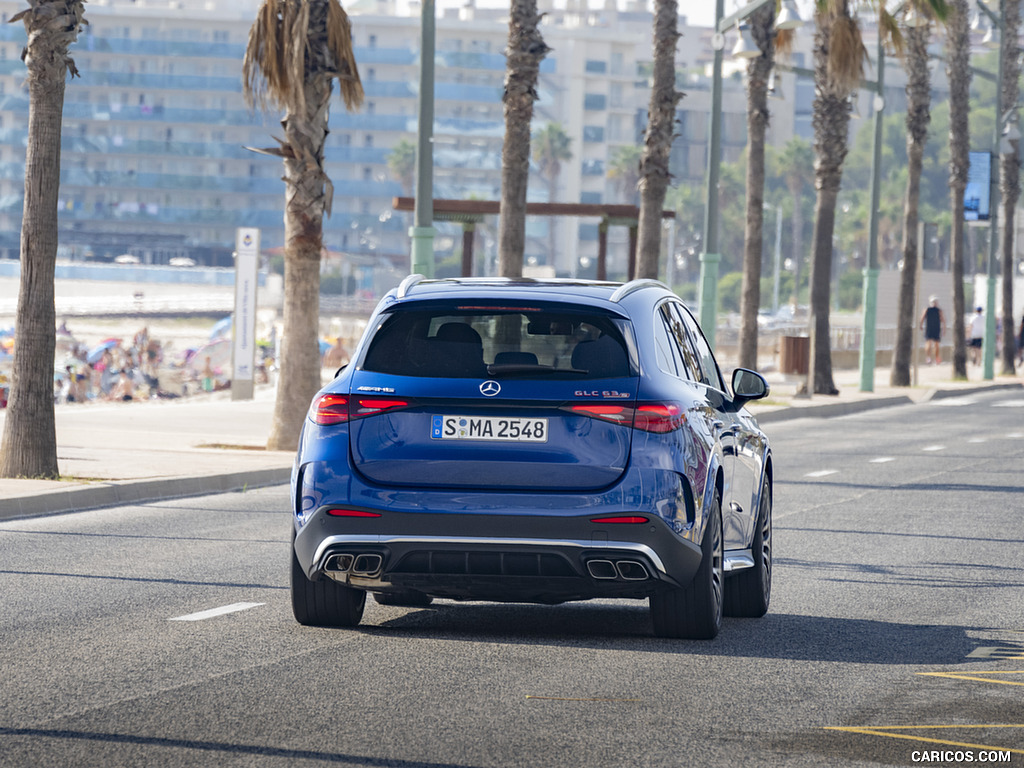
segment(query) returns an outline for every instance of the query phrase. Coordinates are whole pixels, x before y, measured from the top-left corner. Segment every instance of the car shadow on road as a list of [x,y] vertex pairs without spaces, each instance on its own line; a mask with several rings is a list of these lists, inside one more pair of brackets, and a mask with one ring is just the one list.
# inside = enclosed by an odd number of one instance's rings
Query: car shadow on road
[[383,616],[371,610],[359,631],[373,635],[568,647],[591,648],[629,652],[670,653],[713,656],[896,665],[960,663],[977,644],[968,637],[969,628],[958,626],[923,625],[858,618],[823,617],[771,612],[759,619],[725,619],[721,633],[712,641],[668,640],[654,637],[646,603],[608,605],[580,603],[551,606],[489,604],[456,604],[440,602],[430,608],[400,613],[401,609],[387,609]]

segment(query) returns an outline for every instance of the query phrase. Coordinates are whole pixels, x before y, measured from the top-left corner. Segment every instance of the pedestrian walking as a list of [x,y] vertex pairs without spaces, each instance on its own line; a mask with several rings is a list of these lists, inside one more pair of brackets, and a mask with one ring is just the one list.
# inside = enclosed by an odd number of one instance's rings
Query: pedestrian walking
[[970,338],[969,343],[972,360],[973,364],[977,365],[981,364],[982,349],[985,332],[985,320],[982,306],[977,306],[975,314],[970,322],[969,329]]
[[939,306],[939,300],[936,295],[932,295],[929,300],[929,305],[922,314],[919,324],[924,331],[926,364],[941,364],[941,338],[945,328],[944,314]]

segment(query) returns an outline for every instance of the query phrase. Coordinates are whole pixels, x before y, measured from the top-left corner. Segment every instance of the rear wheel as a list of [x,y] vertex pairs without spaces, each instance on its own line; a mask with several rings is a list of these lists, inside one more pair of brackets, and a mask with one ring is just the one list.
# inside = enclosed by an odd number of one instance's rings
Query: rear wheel
[[401,591],[380,593],[374,593],[373,597],[378,604],[387,606],[408,607],[428,607],[432,602],[432,597],[423,593],[412,590],[405,590]]
[[687,587],[669,589],[650,596],[650,603],[655,635],[668,638],[711,639],[717,635],[721,626],[723,610],[724,555],[720,499],[716,493],[713,504],[708,511],[709,517],[701,547],[702,555],[701,563],[693,580]]
[[755,530],[751,548],[755,567],[741,571],[725,581],[725,612],[727,616],[755,618],[765,615],[769,608],[771,589],[772,565],[772,513],[771,484],[766,476],[762,486],[758,517],[755,524]]
[[363,615],[366,592],[346,587],[326,578],[314,581],[308,579],[302,569],[292,547],[291,558],[291,590],[293,615],[300,624],[311,626],[352,627],[358,625]]

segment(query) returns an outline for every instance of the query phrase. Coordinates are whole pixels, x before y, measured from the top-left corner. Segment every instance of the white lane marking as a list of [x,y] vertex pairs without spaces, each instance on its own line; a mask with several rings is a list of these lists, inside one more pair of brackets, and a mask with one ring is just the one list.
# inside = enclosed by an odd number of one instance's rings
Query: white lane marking
[[175,617],[168,620],[173,621],[197,621],[215,617],[264,605],[264,603],[256,603],[240,602],[191,614]]
[[968,443],[977,444],[981,444],[987,442],[987,438],[977,437],[968,439]]
[[930,452],[935,452],[945,450],[947,446],[939,445],[930,445],[922,448],[923,451]]
[[1014,432],[1016,433],[1011,433],[1007,434],[1007,438],[1014,439],[1019,439],[1023,437],[1024,437],[1024,433]]
[[886,463],[890,462],[895,461],[895,457],[878,457],[870,460],[869,463],[873,463],[877,464]]
[[827,469],[808,473],[804,477],[815,478],[823,477],[838,473],[839,470]]
[[951,397],[949,398],[944,398],[933,401],[933,404],[940,406],[949,406],[954,407],[972,405],[977,402],[977,398],[967,397]]
[[1016,399],[1014,400],[1008,400],[996,402],[992,404],[992,407],[1000,407],[1017,408],[1024,407],[1024,399]]

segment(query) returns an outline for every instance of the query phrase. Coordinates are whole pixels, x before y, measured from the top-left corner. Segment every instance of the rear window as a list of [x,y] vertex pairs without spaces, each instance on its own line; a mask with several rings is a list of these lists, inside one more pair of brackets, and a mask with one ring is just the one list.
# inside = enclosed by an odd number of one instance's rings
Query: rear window
[[542,307],[477,307],[455,308],[449,306],[438,310],[412,310],[395,312],[382,323],[372,340],[361,367],[365,371],[416,377],[477,378],[534,377],[584,379],[620,378],[632,375],[623,332],[625,321],[608,315],[553,310]]

